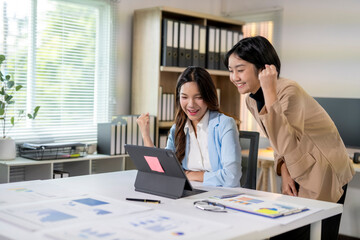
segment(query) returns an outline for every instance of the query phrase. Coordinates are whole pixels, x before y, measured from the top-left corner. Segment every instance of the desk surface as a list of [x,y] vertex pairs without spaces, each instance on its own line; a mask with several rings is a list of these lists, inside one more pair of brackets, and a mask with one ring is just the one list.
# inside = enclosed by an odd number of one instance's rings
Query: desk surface
[[[44,185],[55,186],[64,189],[70,189],[80,193],[96,194],[102,196],[124,201],[126,197],[156,199],[161,200],[161,204],[154,204],[134,202],[136,205],[149,207],[154,210],[163,210],[185,215],[195,217],[201,221],[211,221],[227,225],[227,229],[202,236],[203,239],[231,239],[235,238],[248,239],[263,239],[294,229],[301,226],[317,222],[317,226],[322,219],[335,215],[342,212],[342,205],[326,202],[287,196],[283,195],[241,188],[225,188],[205,187],[198,183],[193,183],[194,187],[202,188],[209,191],[205,193],[175,200],[134,191],[134,183],[137,170],[107,173],[51,180],[33,181],[33,187],[37,184]],[[193,201],[211,196],[230,193],[244,193],[268,198],[306,206],[314,210],[301,213],[276,219],[270,219],[263,217],[241,212],[218,213],[202,211],[193,207]],[[42,230],[32,233],[21,231],[15,226],[0,221],[0,239],[1,234],[12,238],[19,239],[36,237],[36,239],[48,239],[43,236]],[[21,183],[12,183],[8,184],[0,184],[0,212],[7,208],[1,205],[2,201],[1,197],[4,193],[4,187],[21,185]],[[284,224],[284,218],[288,223]],[[320,209],[318,212],[313,209]]]

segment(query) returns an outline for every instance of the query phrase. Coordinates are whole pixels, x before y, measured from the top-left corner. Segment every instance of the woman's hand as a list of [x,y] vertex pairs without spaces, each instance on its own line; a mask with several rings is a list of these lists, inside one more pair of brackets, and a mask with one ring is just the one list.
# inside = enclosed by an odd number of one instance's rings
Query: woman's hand
[[276,91],[277,77],[278,73],[275,66],[273,65],[268,65],[266,64],[264,69],[259,72],[258,77],[259,78],[261,87],[263,91],[265,102],[265,103],[267,110],[270,108],[277,99]]
[[204,171],[194,171],[186,170],[185,173],[187,177],[190,181],[196,181],[203,182],[204,176]]
[[298,194],[297,190],[296,189],[295,182],[291,177],[286,166],[285,162],[281,165],[281,169],[282,187],[282,194],[293,196],[297,196]]
[[145,113],[147,114],[141,114],[136,121],[138,125],[141,132],[144,143],[145,146],[150,147],[154,147],[154,145],[150,137],[150,118],[149,113]]

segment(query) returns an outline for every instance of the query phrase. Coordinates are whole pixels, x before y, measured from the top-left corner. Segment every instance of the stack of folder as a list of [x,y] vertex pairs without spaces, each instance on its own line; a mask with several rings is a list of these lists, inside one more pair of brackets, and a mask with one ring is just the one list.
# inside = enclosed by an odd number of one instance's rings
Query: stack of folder
[[160,85],[159,92],[159,100],[158,107],[159,112],[158,117],[159,117],[159,121],[174,121],[175,107],[175,94],[173,93],[162,93],[162,88]]
[[[143,146],[143,141],[141,133],[136,121],[140,115],[121,115],[113,117],[112,122],[106,123],[98,123],[97,134],[97,152],[100,154],[113,155],[117,155],[126,154],[124,146],[126,144],[139,145]],[[150,115],[150,136],[155,145],[155,124],[156,126],[155,116]]]
[[186,67],[191,65],[203,67],[209,69],[227,70],[223,63],[226,52],[232,48],[237,42],[243,38],[242,32],[234,30],[212,26],[204,26],[199,24],[188,22],[180,21],[172,19],[164,18],[162,25],[162,59],[161,66],[167,66]]

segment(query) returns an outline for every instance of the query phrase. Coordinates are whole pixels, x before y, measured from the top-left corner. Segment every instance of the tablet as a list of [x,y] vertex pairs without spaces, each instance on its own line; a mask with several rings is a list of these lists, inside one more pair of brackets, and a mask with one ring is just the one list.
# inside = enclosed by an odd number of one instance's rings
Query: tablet
[[125,148],[138,171],[135,183],[135,190],[175,199],[201,193],[206,191],[198,189],[194,189],[184,172],[182,167],[177,159],[175,154],[172,150],[153,147],[149,147],[125,144]]

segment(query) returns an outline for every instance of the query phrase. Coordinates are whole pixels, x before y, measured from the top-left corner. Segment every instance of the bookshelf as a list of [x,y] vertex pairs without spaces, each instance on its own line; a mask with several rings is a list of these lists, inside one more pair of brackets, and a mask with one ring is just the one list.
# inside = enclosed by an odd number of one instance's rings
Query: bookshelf
[[[152,8],[135,10],[133,18],[133,35],[132,58],[132,83],[131,114],[139,114],[148,112],[152,115],[157,116],[156,133],[156,146],[159,140],[159,132],[166,133],[172,125],[172,121],[159,121],[160,108],[159,110],[160,86],[163,93],[174,93],[177,79],[180,74],[185,68],[173,66],[161,66],[162,46],[162,23],[164,18],[189,23],[196,24],[207,27],[225,28],[234,31],[242,32],[242,28],[243,22],[217,16],[168,7],[156,7]],[[207,69],[215,82],[216,88],[220,89],[220,102],[221,110],[240,119],[240,95],[229,79],[229,72],[223,70]]]
[[45,160],[38,161],[20,157],[18,157],[14,160],[10,161],[0,161],[0,183],[7,183],[23,181],[52,179],[54,170],[59,170],[69,172],[70,177],[102,173],[135,169],[128,155],[112,155],[94,154],[92,155],[88,155],[84,157],[63,159]]

